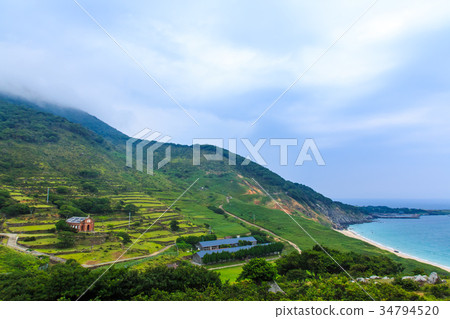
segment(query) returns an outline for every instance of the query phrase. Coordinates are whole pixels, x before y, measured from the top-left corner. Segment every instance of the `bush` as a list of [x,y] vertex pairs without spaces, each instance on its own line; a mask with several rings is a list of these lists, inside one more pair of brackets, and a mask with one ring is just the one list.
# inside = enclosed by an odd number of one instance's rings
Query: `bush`
[[407,291],[416,291],[420,289],[420,287],[419,283],[411,279],[406,279],[402,280],[400,277],[396,277],[393,282],[394,285],[397,285]]
[[135,214],[139,209],[136,205],[132,204],[128,204],[122,208],[123,211],[127,213],[130,213]]
[[117,235],[118,237],[122,238],[123,245],[124,244],[126,244],[131,242],[131,238],[129,234],[125,232],[118,232]]
[[185,242],[179,242],[177,241],[176,245],[178,249],[182,250],[183,251],[187,251],[191,249],[192,249],[192,245],[189,244]]
[[[346,269],[350,271],[353,276],[360,276],[364,277],[374,275],[395,275],[400,273],[403,269],[402,265],[385,256],[371,256],[359,254],[352,252],[341,252],[324,247],[325,250]],[[278,271],[281,275],[285,275],[289,270],[296,269],[302,269],[307,270],[316,274],[339,274],[343,271],[334,261],[330,259],[328,255],[324,253],[320,247],[314,246],[313,250],[306,250],[299,254],[295,252],[281,258],[277,262]]]
[[170,229],[173,231],[178,231],[180,229],[179,224],[179,222],[175,220],[172,220],[170,223]]
[[76,232],[76,230],[69,225],[65,220],[59,220],[55,225],[55,227],[57,231],[61,231]]
[[426,273],[424,269],[422,268],[416,268],[412,271],[412,275],[421,275]]
[[218,237],[214,234],[207,234],[209,235],[197,236],[187,236],[185,237],[181,236],[177,238],[176,242],[179,243],[186,243],[190,245],[194,249],[196,248],[196,244],[197,244],[201,241],[207,241],[216,240],[217,238]]
[[436,285],[427,286],[426,289],[428,291],[434,296],[437,298],[438,298],[442,299],[450,296],[450,287],[445,284],[434,284]]
[[0,213],[1,213],[9,217],[17,216],[20,215],[29,214],[30,212],[30,207],[24,204],[18,203],[16,203],[11,205],[3,207],[0,211]]
[[91,184],[83,184],[82,187],[83,190],[90,193],[98,193],[98,188]]
[[70,188],[62,186],[60,186],[56,188],[56,192],[61,195],[65,195],[70,193]]
[[95,215],[102,215],[111,214],[113,211],[111,207],[111,201],[107,198],[86,197],[73,201],[73,205],[83,211],[83,212]]
[[78,217],[86,216],[86,214],[78,208],[72,206],[70,205],[66,205],[64,202],[64,205],[60,207],[60,211],[59,212],[60,216],[67,219],[68,218],[75,216],[80,216]]
[[223,209],[213,206],[208,206],[207,208],[217,214],[224,215],[225,215],[225,213]]
[[97,178],[101,175],[100,174],[98,171],[90,170],[83,170],[79,172],[79,176],[84,178],[88,178],[92,179]]

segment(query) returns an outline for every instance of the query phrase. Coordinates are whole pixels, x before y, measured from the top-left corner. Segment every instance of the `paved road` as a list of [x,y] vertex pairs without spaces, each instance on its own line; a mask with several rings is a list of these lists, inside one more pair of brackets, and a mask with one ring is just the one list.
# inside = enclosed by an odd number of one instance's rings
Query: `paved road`
[[7,246],[18,251],[24,252],[30,254],[34,256],[45,256],[49,257],[51,261],[56,262],[62,263],[66,262],[66,260],[62,258],[54,256],[44,253],[32,250],[26,247],[22,246],[17,243],[18,238],[19,234],[9,233],[0,233],[0,236],[8,237]]
[[231,213],[223,209],[223,205],[218,206],[227,214],[230,216],[235,218],[249,225],[257,228],[262,231],[266,232],[276,238],[281,241],[287,242],[289,244],[294,248],[300,253],[301,253],[301,249],[294,243],[293,242],[286,239],[277,235],[271,231],[260,226],[256,224],[250,222]]
[[174,246],[174,244],[167,246],[158,251],[155,252],[149,255],[133,257],[129,258],[122,259],[115,261],[106,262],[102,263],[89,265],[85,264],[82,265],[83,267],[88,268],[96,268],[104,266],[113,264],[118,263],[136,260],[142,259],[155,256],[165,251]]

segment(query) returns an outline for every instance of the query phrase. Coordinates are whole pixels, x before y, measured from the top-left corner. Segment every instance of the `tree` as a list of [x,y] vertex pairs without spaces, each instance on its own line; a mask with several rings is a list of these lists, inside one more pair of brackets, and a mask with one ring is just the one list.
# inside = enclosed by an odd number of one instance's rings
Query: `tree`
[[70,189],[70,188],[64,186],[60,186],[56,188],[56,192],[59,194],[64,195],[69,194],[71,190]]
[[191,245],[193,249],[195,249],[197,244],[201,241],[205,241],[216,240],[217,238],[218,237],[214,234],[206,234],[208,235],[196,236],[187,236],[185,237],[181,236],[177,238],[176,242],[179,243],[186,243]]
[[109,214],[113,212],[111,205],[110,199],[106,198],[85,197],[77,200],[73,200],[73,204],[78,208],[84,212],[89,214],[98,215],[104,215]]
[[10,193],[6,190],[0,189],[0,208],[7,206],[15,202],[11,198]]
[[182,241],[180,242],[178,242],[178,239],[176,243],[177,248],[183,251],[187,251],[192,249],[192,245],[191,245],[187,243]]
[[131,238],[129,234],[125,232],[119,232],[118,231],[117,236],[122,238],[122,241],[124,245],[131,242]]
[[90,193],[98,193],[98,188],[92,184],[86,183],[87,184],[83,184],[82,187],[83,190]]
[[63,231],[58,234],[58,238],[59,242],[55,245],[59,248],[70,248],[74,246],[75,246],[75,237],[74,233],[66,231]]
[[419,283],[411,279],[404,279],[403,281],[401,277],[396,277],[393,282],[394,285],[397,285],[407,291],[416,291],[420,289]]
[[86,214],[78,208],[74,207],[70,205],[64,205],[60,207],[60,209],[59,214],[64,218],[69,218],[75,216],[85,216]]
[[62,231],[75,232],[75,229],[70,226],[65,220],[59,220],[55,225],[57,231]]
[[7,215],[5,216],[11,217],[19,215],[29,214],[30,213],[30,209],[27,205],[19,203],[18,203],[3,207],[0,211],[1,213]]
[[127,204],[123,209],[125,212],[135,214],[139,209],[136,205],[132,204]]
[[179,224],[179,222],[175,220],[172,220],[170,223],[170,227],[172,231],[178,231],[180,229]]
[[243,266],[243,270],[239,276],[237,280],[248,279],[253,281],[258,284],[264,281],[269,281],[274,280],[277,274],[276,267],[272,264],[268,263],[265,259],[261,258],[253,258],[250,262]]

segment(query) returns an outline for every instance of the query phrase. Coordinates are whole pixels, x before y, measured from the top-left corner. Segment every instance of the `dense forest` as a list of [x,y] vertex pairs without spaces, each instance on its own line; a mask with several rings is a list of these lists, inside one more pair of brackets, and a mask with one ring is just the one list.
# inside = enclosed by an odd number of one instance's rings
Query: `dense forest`
[[[391,276],[398,279],[391,281],[374,280],[364,283],[355,282],[344,275],[330,259],[316,246],[315,248],[302,254],[292,253],[279,259],[273,264],[261,258],[252,259],[244,268],[236,283],[225,282],[221,281],[220,274],[202,267],[192,265],[185,261],[174,267],[156,264],[143,270],[113,267],[107,272],[103,269],[89,270],[82,267],[73,260],[41,270],[31,260],[19,267],[17,261],[15,269],[0,276],[0,300],[76,300],[81,296],[81,300],[373,300],[423,300],[450,299],[450,290],[448,284],[420,285],[409,280],[401,280],[398,276],[402,266],[384,257],[369,257],[353,253],[343,253],[333,250],[328,251],[347,268],[352,267],[356,275],[366,275]],[[283,291],[276,293],[269,292],[270,284],[275,279]],[[9,263],[14,263],[14,256],[10,255]],[[95,280],[93,287],[88,289]]]

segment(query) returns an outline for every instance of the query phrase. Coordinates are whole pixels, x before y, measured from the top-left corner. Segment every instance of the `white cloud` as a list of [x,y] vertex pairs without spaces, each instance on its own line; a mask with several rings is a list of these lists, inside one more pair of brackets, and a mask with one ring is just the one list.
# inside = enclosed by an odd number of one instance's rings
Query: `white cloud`
[[[77,106],[130,135],[146,127],[174,136],[174,142],[188,143],[195,137],[312,137],[320,140],[320,146],[348,148],[366,143],[367,139],[381,137],[383,143],[415,147],[436,153],[449,148],[447,139],[449,135],[447,95],[448,64],[435,67],[435,72],[426,72],[427,66],[434,65],[437,54],[445,51],[448,31],[450,27],[450,3],[446,1],[379,1],[306,75],[299,83],[251,129],[249,124],[285,89],[367,8],[371,1],[302,1],[289,0],[278,2],[269,1],[169,2],[82,2],[105,27],[200,123],[199,128],[94,24],[73,3],[57,1],[20,3],[4,1],[0,3],[0,11],[5,13],[0,22],[0,89],[64,105]],[[442,42],[425,42],[430,37],[441,38]],[[414,76],[424,77],[420,83],[412,83]]]

